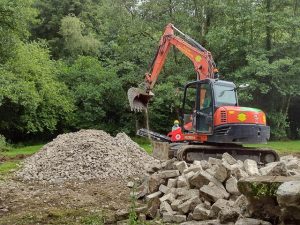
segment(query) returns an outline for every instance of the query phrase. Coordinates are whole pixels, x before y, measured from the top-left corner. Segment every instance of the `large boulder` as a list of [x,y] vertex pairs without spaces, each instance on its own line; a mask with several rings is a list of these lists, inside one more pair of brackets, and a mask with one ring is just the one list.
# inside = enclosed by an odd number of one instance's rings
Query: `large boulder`
[[[271,223],[272,222],[278,221],[281,216],[281,208],[284,203],[289,199],[289,193],[294,196],[297,196],[297,186],[294,185],[295,189],[285,189],[291,183],[288,183],[281,188],[281,191],[277,192],[279,188],[283,183],[291,181],[299,181],[299,177],[293,176],[285,177],[287,176],[258,176],[256,177],[250,177],[242,179],[238,181],[238,188],[241,193],[246,196],[249,204],[248,207],[248,211],[251,217],[253,217],[264,220],[265,218],[269,218]],[[277,203],[277,198],[280,199],[281,205]],[[277,197],[278,194],[281,197]],[[289,207],[286,208],[289,209]]]
[[300,178],[299,180],[286,182],[280,185],[276,193],[278,203],[281,208],[281,220],[286,224],[300,224]]

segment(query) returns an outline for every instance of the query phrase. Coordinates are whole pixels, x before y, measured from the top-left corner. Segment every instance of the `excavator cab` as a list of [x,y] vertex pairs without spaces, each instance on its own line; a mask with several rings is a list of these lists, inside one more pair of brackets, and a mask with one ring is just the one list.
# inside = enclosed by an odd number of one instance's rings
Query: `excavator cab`
[[182,110],[183,108],[183,119],[182,123],[185,132],[194,132],[202,134],[212,135],[214,130],[214,114],[217,108],[224,106],[238,106],[236,90],[236,86],[231,82],[224,81],[211,79],[205,79],[205,80],[190,82],[185,87]]

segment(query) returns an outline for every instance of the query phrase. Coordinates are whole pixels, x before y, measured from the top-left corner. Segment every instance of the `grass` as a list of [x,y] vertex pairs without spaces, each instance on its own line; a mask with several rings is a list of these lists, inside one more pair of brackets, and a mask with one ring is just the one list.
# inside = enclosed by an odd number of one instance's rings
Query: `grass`
[[38,145],[34,145],[30,146],[20,147],[11,148],[7,151],[0,152],[0,155],[2,155],[10,157],[14,157],[18,155],[29,155],[33,154],[39,150],[44,145],[40,144]]
[[4,175],[7,174],[11,171],[17,168],[18,166],[19,160],[16,160],[12,161],[8,161],[0,164],[0,175]]
[[269,148],[275,150],[279,153],[283,153],[281,154],[288,153],[300,153],[300,140],[296,140],[298,141],[273,141],[269,142],[266,144],[257,144],[253,145],[253,144],[249,145],[245,145],[249,147],[254,147]]
[[152,154],[152,146],[148,138],[140,137],[132,137],[132,140],[139,144],[141,148],[142,147],[148,154]]
[[4,151],[0,151],[0,156],[3,156],[8,157],[8,161],[6,161],[2,163],[0,163],[0,178],[8,174],[17,168],[20,161],[17,157],[19,156],[17,155],[31,155],[38,151],[44,145],[39,144],[39,145],[26,146],[22,147],[11,147],[7,149],[9,150]]

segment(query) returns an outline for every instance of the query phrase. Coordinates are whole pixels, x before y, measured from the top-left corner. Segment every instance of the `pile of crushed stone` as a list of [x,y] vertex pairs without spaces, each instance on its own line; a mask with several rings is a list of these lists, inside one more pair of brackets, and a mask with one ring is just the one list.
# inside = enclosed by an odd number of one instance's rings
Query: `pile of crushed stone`
[[30,181],[62,182],[68,180],[75,180],[84,181],[94,179],[99,179],[103,180],[116,178],[123,179],[144,174],[147,168],[153,166],[159,162],[149,155],[124,133],[120,133],[114,138],[107,133],[100,130],[81,130],[77,132],[64,134],[58,136],[51,142],[47,144],[38,152],[24,161],[22,169],[16,172],[16,176],[21,180]]

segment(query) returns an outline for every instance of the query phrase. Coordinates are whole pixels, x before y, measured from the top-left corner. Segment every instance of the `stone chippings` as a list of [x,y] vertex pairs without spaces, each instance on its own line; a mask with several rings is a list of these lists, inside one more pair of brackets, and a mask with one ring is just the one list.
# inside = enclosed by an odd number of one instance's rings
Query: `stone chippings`
[[81,130],[77,132],[64,134],[58,136],[51,142],[47,144],[38,152],[25,160],[22,169],[16,173],[17,178],[28,181],[33,180],[51,182],[59,182],[67,180],[77,180],[84,181],[92,179],[112,179],[110,178],[126,179],[133,176],[138,176],[146,173],[147,167],[157,165],[158,161],[151,157],[124,133],[120,133],[113,137],[101,130]]
[[[300,169],[299,165],[300,161],[297,157],[284,156],[279,162],[270,163],[260,168],[255,161],[248,159],[243,162],[235,159],[227,153],[224,153],[222,159],[210,158],[206,161],[194,161],[191,165],[184,162],[179,162],[174,159],[163,162],[161,169],[154,172],[148,175],[135,194],[139,198],[141,198],[148,202],[148,212],[145,213],[148,218],[154,218],[158,216],[166,223],[187,225],[200,224],[234,224],[238,225],[243,224],[256,224],[267,225],[271,223],[255,218],[249,218],[248,203],[248,198],[240,193],[238,187],[238,181],[243,178],[267,175],[288,176],[299,175]],[[298,183],[293,185],[293,189],[298,189]],[[144,190],[140,194],[138,190]],[[293,203],[297,201],[295,196]],[[293,194],[288,193],[290,197]],[[156,210],[154,214],[153,208]],[[296,208],[299,206],[292,206]]]

